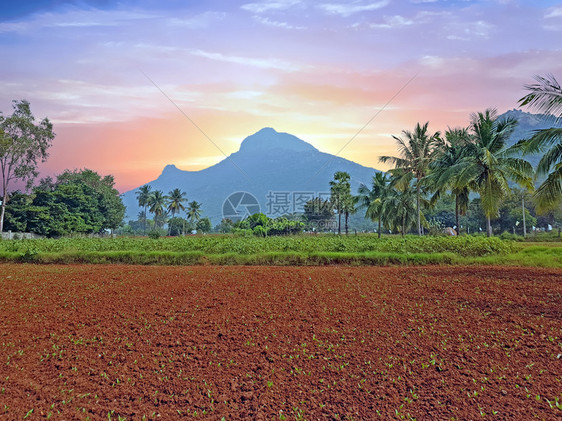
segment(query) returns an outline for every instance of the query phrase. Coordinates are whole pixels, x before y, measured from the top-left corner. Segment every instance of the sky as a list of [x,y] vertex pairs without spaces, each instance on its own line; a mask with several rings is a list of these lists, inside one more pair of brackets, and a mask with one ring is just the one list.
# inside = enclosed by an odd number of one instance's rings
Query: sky
[[48,161],[40,166],[41,176],[57,174],[66,169],[88,168],[114,177],[121,193],[156,179],[168,163],[190,172],[208,167],[237,151],[242,140],[265,126],[296,135],[321,150],[381,170],[389,168],[377,162],[380,155],[397,155],[393,136],[427,121],[431,132],[467,125],[471,114],[494,106],[500,113],[514,108],[535,76],[550,73],[562,80],[562,1],[482,0],[331,0],[179,1],[32,0],[2,5],[0,12],[0,111],[10,116],[13,100],[27,99],[36,118],[48,117],[53,123],[56,135]]

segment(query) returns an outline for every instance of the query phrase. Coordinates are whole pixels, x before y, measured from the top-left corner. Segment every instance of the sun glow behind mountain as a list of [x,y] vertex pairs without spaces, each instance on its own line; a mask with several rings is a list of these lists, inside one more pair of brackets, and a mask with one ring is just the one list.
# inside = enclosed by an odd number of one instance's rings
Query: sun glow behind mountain
[[[121,192],[154,179],[165,165],[171,162],[188,171],[206,168],[238,149],[241,138],[266,126],[297,135],[322,151],[337,154],[367,166],[381,168],[377,158],[383,154],[397,154],[392,136],[428,120],[432,131],[443,130],[450,126],[466,125],[470,113],[494,106],[503,112],[514,107],[534,74],[562,74],[558,36],[562,28],[562,10],[557,1],[391,1],[315,2],[303,0],[265,0],[246,3],[219,1],[194,3],[139,1],[114,3],[89,0],[83,1],[29,2],[24,6],[7,5],[0,16],[0,39],[4,64],[0,70],[0,110],[9,115],[11,99],[28,99],[36,116],[52,118],[57,136],[48,162],[42,167],[42,175],[57,173],[67,168],[90,168],[104,174],[113,173]],[[203,130],[203,134],[177,109],[175,105]]]

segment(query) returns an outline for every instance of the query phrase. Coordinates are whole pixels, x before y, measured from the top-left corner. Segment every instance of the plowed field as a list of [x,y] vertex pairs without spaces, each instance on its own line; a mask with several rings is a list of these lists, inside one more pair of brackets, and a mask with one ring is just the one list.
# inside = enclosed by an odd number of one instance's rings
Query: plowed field
[[144,419],[223,419],[410,419],[561,419],[562,412],[562,270],[495,267],[223,267],[55,266],[16,265],[0,265],[0,419]]

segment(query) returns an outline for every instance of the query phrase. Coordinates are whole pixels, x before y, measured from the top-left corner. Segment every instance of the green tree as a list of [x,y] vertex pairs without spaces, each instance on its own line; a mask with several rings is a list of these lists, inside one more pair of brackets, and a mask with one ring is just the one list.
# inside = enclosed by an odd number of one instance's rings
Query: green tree
[[183,202],[187,200],[184,192],[177,188],[168,193],[167,199],[168,203],[167,208],[167,212],[171,214],[172,218],[174,218],[175,214],[185,210],[185,205],[184,207]]
[[323,231],[330,227],[330,223],[334,217],[333,208],[329,200],[323,200],[319,197],[314,197],[314,198],[306,202],[304,206],[304,217],[309,224],[309,228],[313,228],[316,230]]
[[417,212],[417,207],[419,203],[417,193],[411,184],[403,184],[404,174],[396,173],[395,178],[391,180],[390,184],[392,189],[384,203],[382,211],[385,222],[385,226],[387,226],[394,231],[399,231],[403,237],[412,227],[414,227],[419,216]]
[[94,189],[83,183],[63,183],[58,185],[52,190],[38,188],[34,190],[34,197],[32,205],[28,210],[28,229],[33,232],[50,237],[56,237],[76,233],[98,233],[102,231],[105,219],[99,206],[98,198]]
[[196,230],[199,232],[204,233],[208,233],[211,231],[212,227],[210,219],[206,217],[199,220],[196,225]]
[[464,128],[457,128],[453,129],[448,129],[445,133],[445,142],[441,144],[435,158],[429,165],[430,173],[426,178],[426,182],[435,193],[431,201],[434,204],[437,199],[446,191],[450,190],[455,199],[455,228],[460,235],[460,226],[459,215],[465,215],[468,209],[470,189],[467,183],[463,184],[459,182],[458,174],[455,170],[456,166],[464,159],[468,150],[467,146],[471,140],[468,129]]
[[220,224],[219,224],[215,227],[215,231],[223,234],[230,233],[232,232],[234,224],[232,220],[228,218],[223,218]]
[[183,218],[177,217],[173,217],[169,219],[168,224],[169,229],[167,235],[174,236],[184,235],[187,231],[191,231],[193,229],[193,225],[187,221]]
[[176,188],[168,193],[167,200],[168,198],[168,204],[167,211],[174,217],[176,213],[180,213],[180,212],[185,210],[185,205],[184,207],[183,202],[187,201],[186,193],[181,191],[180,189]]
[[193,201],[188,204],[187,214],[189,221],[196,225],[196,224],[199,220],[201,217],[201,204],[196,201]]
[[10,230],[14,232],[27,232],[27,221],[28,217],[27,214],[28,208],[32,205],[33,197],[30,195],[17,191],[11,194],[10,199],[10,206],[6,208],[4,227],[6,230]]
[[155,228],[162,226],[164,222],[166,201],[166,197],[161,190],[156,190],[151,193],[148,203],[150,213],[154,214],[154,220]]
[[337,171],[334,175],[334,179],[330,183],[331,202],[332,202],[334,209],[338,215],[338,234],[341,234],[341,217],[343,213],[345,216],[345,221],[346,235],[347,233],[347,221],[350,211],[353,207],[351,192],[350,175],[346,172]]
[[113,230],[122,225],[125,209],[118,192],[113,187],[114,183],[112,175],[103,177],[93,171],[87,169],[79,171],[66,171],[57,176],[55,182],[49,177],[42,179],[37,187],[33,189],[32,200],[26,210],[27,230],[50,237],[66,235],[73,233],[102,233],[109,229]]
[[92,170],[84,169],[75,171],[66,170],[57,177],[56,186],[68,184],[84,184],[93,190],[92,195],[97,201],[97,208],[102,215],[103,219],[99,232],[101,232],[107,229],[114,230],[123,224],[126,209],[123,203],[119,193],[115,188],[114,176],[110,175],[103,176]]
[[532,167],[528,162],[520,158],[513,157],[514,150],[506,148],[506,141],[513,132],[517,124],[517,120],[509,118],[498,120],[496,109],[488,109],[484,112],[472,114],[470,129],[472,133],[471,141],[466,147],[465,157],[455,167],[454,171],[458,171],[457,184],[462,185],[468,185],[473,190],[479,193],[483,211],[486,217],[486,231],[488,236],[492,235],[491,219],[497,217],[502,200],[510,189],[508,183],[509,179],[529,189],[533,189],[532,180]]
[[14,180],[26,181],[29,188],[38,174],[37,167],[40,162],[46,161],[49,149],[55,136],[51,123],[46,117],[37,124],[31,111],[29,102],[22,100],[13,102],[13,114],[7,117],[0,114],[0,173],[2,180],[2,198],[0,214],[0,234],[3,230],[5,209],[9,200],[8,190],[10,186],[10,182]]
[[[534,195],[534,200],[540,213],[558,207],[562,200],[562,128],[553,128],[555,127],[537,131],[530,139],[519,142],[525,153],[544,153],[536,168],[537,176],[548,175],[537,189]],[[529,93],[518,101],[522,107],[527,105],[547,114],[554,114],[558,119],[562,118],[562,89],[553,75],[549,75],[545,77],[535,76],[537,83],[525,86]]]
[[142,186],[135,192],[139,207],[142,207],[144,212],[144,218],[142,218],[144,222],[144,234],[146,234],[146,226],[147,216],[146,211],[149,204],[151,192],[151,186],[147,184]]
[[378,222],[378,237],[381,238],[382,222],[384,214],[385,205],[391,192],[389,184],[390,179],[387,173],[378,172],[373,176],[371,190],[366,185],[362,184],[359,186],[357,200],[357,205],[358,209],[365,209],[365,217]]
[[[412,177],[415,179],[416,201],[417,223],[418,235],[422,235],[421,224],[421,197],[424,177],[428,174],[429,166],[438,150],[436,147],[440,142],[440,133],[429,134],[428,129],[428,121],[422,127],[418,122],[413,132],[406,130],[402,131],[403,138],[395,136],[393,136],[398,145],[399,157],[389,156],[383,156],[379,157],[379,161],[383,163],[390,162],[403,178],[400,182],[404,191],[406,191],[405,185],[409,184]],[[393,173],[393,169],[389,172]]]

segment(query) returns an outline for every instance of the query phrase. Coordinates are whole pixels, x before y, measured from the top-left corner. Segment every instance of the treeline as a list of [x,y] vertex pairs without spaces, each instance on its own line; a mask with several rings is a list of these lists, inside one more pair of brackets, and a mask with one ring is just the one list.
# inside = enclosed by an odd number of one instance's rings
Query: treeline
[[[362,185],[356,198],[360,208],[365,209],[365,216],[377,221],[380,233],[382,227],[404,234],[415,228],[419,236],[430,223],[425,217],[423,208],[430,209],[445,193],[454,196],[455,222],[454,226],[457,231],[461,230],[460,216],[466,216],[470,210],[470,194],[478,195],[478,205],[485,219],[485,231],[489,237],[493,232],[492,221],[501,216],[502,204],[517,197],[520,203],[505,214],[500,222],[501,228],[514,228],[520,224],[524,235],[529,225],[536,221],[536,212],[549,215],[550,223],[559,227],[562,223],[561,211],[562,189],[562,129],[554,128],[538,131],[529,139],[524,139],[511,146],[506,143],[517,124],[517,120],[510,118],[499,119],[494,109],[472,114],[468,127],[448,129],[443,135],[439,132],[431,133],[428,129],[428,123],[416,125],[413,131],[404,130],[401,137],[395,136],[400,156],[382,156],[379,161],[394,164],[388,174],[376,174],[370,187]],[[545,152],[536,169],[524,158],[526,154],[540,152]],[[520,100],[524,104],[541,104],[536,100],[540,87],[530,87],[532,93]],[[557,84],[553,89],[558,91],[559,109],[562,109],[562,92]],[[547,175],[535,192],[535,177]],[[516,218],[518,212],[518,219],[508,227],[503,224],[508,220]],[[511,185],[519,185],[521,190],[513,190]]]
[[103,177],[91,170],[86,170],[65,171],[54,179],[48,177],[41,180],[38,186],[34,187],[30,193],[15,192],[10,197],[10,206],[6,208],[4,226],[5,230],[21,232],[31,232],[49,237],[57,237],[76,233],[83,234],[99,234],[118,228],[122,223],[125,213],[125,209],[118,192],[114,187],[114,178],[110,175]]
[[[129,235],[143,235],[147,234],[152,237],[158,237],[162,235],[176,236],[189,234],[194,232],[205,233],[210,232],[212,228],[210,219],[207,217],[202,217],[202,204],[196,201],[192,201],[185,205],[188,200],[185,193],[178,188],[174,189],[165,195],[161,190],[152,190],[151,185],[143,185],[136,192],[136,196],[139,207],[143,209],[137,216],[137,221],[130,221],[120,230],[120,234]],[[152,219],[148,218],[149,214],[153,215]],[[185,216],[181,217],[182,212],[185,212]],[[166,224],[167,229],[163,229]]]

